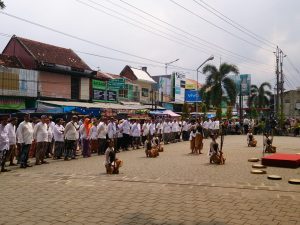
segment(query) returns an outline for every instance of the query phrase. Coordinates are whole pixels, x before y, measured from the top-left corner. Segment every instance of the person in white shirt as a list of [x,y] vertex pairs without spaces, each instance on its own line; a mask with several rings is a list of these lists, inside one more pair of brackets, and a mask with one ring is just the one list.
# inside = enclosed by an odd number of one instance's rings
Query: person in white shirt
[[213,124],[213,133],[217,135],[218,134],[219,134],[220,125],[220,121],[216,118],[215,117]]
[[209,118],[208,125],[209,134],[210,136],[213,132],[214,126],[214,121],[213,121],[210,119]]
[[0,158],[1,172],[6,172],[10,171],[5,168],[5,164],[7,156],[7,154],[9,150],[9,141],[8,132],[6,127],[8,118],[6,117],[8,116],[1,116],[0,119]]
[[25,114],[24,117],[24,121],[19,124],[17,131],[17,136],[18,142],[21,146],[21,152],[19,158],[20,164],[20,168],[23,168],[30,167],[32,166],[28,164],[29,150],[30,150],[33,139],[33,133],[34,131],[32,123],[30,121],[30,116],[29,114]]
[[77,141],[79,137],[78,133],[79,127],[77,121],[78,123],[78,118],[77,116],[73,116],[71,121],[66,124],[65,130],[64,132],[66,145],[64,146],[66,147],[65,150],[64,158],[65,160],[69,160],[69,158],[75,159],[76,157],[76,155]]
[[152,140],[156,132],[156,125],[153,119],[149,125],[149,130],[150,140]]
[[209,123],[206,119],[203,123],[202,128],[203,126],[204,138],[208,138],[209,132]]
[[131,131],[133,139],[133,149],[139,149],[140,139],[139,141],[140,137],[140,125],[138,121],[135,121],[132,126],[131,129]]
[[41,122],[40,122],[34,126],[34,131],[33,136],[36,141],[36,165],[39,165],[49,163],[45,161],[46,142],[48,141],[48,127],[46,123],[47,117],[46,115],[42,115],[41,118]]
[[9,166],[14,166],[17,164],[14,164],[14,158],[16,154],[16,130],[17,118],[15,117],[9,119],[9,123],[6,126],[7,132],[8,130],[9,146],[8,158],[10,162]]
[[186,120],[182,122],[182,137],[183,141],[187,141],[189,140],[189,136],[190,124],[189,125],[188,120]]
[[145,120],[142,126],[142,145],[144,145],[145,141],[146,141],[149,134],[149,125],[147,120]]
[[130,140],[130,122],[126,119],[124,120],[123,121],[122,126],[123,134],[123,138],[122,143],[123,141],[124,150],[127,151],[129,146]]
[[176,142],[180,140],[179,135],[179,130],[180,132],[179,127],[179,125],[177,121],[178,120],[173,119],[175,120],[173,121],[171,131],[172,129],[172,136],[173,142]]
[[53,132],[51,122],[49,118],[47,118],[46,121],[47,126],[48,138],[45,145],[45,158],[50,158],[53,154],[53,147],[52,143],[53,139]]
[[168,144],[170,141],[170,134],[171,130],[169,124],[168,119],[167,119],[163,122],[162,127],[162,134],[164,135],[162,135],[164,143],[164,144]]
[[104,120],[103,118],[99,124],[98,124],[97,128],[99,148],[98,149],[98,155],[103,155],[105,152],[107,145],[107,120],[105,117]]
[[64,129],[65,129],[63,125],[64,122],[62,118],[58,118],[56,121],[56,125],[53,128],[54,142],[55,140],[54,149],[54,154],[53,159],[61,159],[62,155],[63,157],[64,145]]
[[122,150],[124,149],[123,140],[123,133],[122,120],[118,121],[118,122],[116,126],[116,137],[117,141],[116,146],[116,152],[120,152],[121,148]]
[[90,137],[91,133],[90,133],[92,125],[89,118],[85,118],[84,121],[84,123],[80,126],[80,130],[79,131],[81,136],[82,144],[82,152],[83,158],[89,157],[91,156],[90,147]]
[[92,118],[92,126],[90,132],[90,142],[91,150],[90,148],[91,153],[97,153],[98,151],[99,146],[97,145],[99,144],[98,141],[98,132],[97,128],[98,122],[96,118]]

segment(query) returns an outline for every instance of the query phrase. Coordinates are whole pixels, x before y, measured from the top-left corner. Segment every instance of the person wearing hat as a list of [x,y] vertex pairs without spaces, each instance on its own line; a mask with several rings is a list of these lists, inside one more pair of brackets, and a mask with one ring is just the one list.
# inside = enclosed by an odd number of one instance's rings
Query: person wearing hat
[[7,154],[9,150],[9,141],[8,132],[6,127],[8,118],[6,117],[8,116],[1,116],[0,119],[0,160],[1,172],[7,172],[10,170],[5,169],[5,164],[7,156]]
[[45,155],[47,144],[49,138],[47,121],[48,117],[46,115],[42,115],[41,117],[41,121],[34,126],[34,131],[33,136],[36,141],[37,145],[36,146],[36,165],[46,164],[49,163],[45,161]]
[[67,123],[64,132],[66,143],[66,145],[64,157],[65,160],[69,160],[69,158],[75,159],[76,155],[77,139],[78,141],[79,136],[78,132],[79,128],[78,122],[78,118],[77,116],[73,116],[71,121]]
[[53,159],[61,159],[62,155],[63,157],[64,145],[64,129],[65,129],[63,125],[64,122],[62,118],[58,118],[56,121],[56,123],[53,130],[54,138],[54,152]]
[[9,145],[9,151],[7,155],[8,156],[7,159],[8,160],[10,161],[10,166],[14,166],[17,165],[13,163],[15,155],[16,155],[16,130],[17,118],[15,117],[13,117],[9,119],[9,123],[6,125],[7,133],[8,131]]
[[28,164],[29,151],[31,147],[33,139],[33,131],[34,131],[32,123],[30,121],[30,116],[29,114],[25,114],[24,117],[24,121],[19,124],[17,131],[17,136],[18,142],[21,146],[21,150],[19,158],[20,164],[20,168],[23,168],[30,167],[32,166]]

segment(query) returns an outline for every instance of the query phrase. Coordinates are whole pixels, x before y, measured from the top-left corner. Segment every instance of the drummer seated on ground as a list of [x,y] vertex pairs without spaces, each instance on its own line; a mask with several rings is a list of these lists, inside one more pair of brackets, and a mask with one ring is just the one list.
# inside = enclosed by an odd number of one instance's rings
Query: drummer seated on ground
[[158,152],[163,152],[164,150],[164,149],[158,137],[155,135],[155,137],[153,137],[152,142],[152,147],[158,150]]
[[122,160],[116,158],[116,153],[113,147],[114,146],[114,142],[112,140],[108,140],[108,147],[105,153],[106,160],[105,163],[106,170],[107,174],[119,174],[119,169],[122,165]]
[[273,136],[271,139],[267,133],[265,133],[264,136],[265,136],[264,145],[264,152],[267,153],[276,153],[276,147],[272,145],[273,141]]
[[158,150],[157,147],[153,146],[152,145],[152,141],[151,141],[149,136],[148,136],[146,141],[145,142],[145,151],[146,157],[154,158],[158,156],[159,156]]
[[225,158],[223,157],[223,153],[221,152],[219,148],[219,144],[216,141],[216,137],[215,135],[211,135],[212,141],[210,145],[210,152],[209,150],[210,162],[211,164],[215,163],[216,164],[224,164],[225,162]]
[[247,139],[248,147],[256,147],[257,143],[257,140],[255,140],[254,136],[251,129],[250,129],[248,133],[247,134]]

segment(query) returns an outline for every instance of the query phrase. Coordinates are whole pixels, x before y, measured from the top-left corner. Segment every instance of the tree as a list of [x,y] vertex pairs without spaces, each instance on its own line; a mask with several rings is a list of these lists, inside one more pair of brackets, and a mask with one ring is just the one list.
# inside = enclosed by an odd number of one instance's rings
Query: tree
[[234,65],[226,64],[228,63],[222,63],[218,70],[214,65],[208,64],[203,69],[203,73],[207,75],[205,84],[202,88],[202,93],[205,92],[205,97],[204,101],[205,101],[207,105],[212,105],[217,108],[221,108],[221,103],[224,99],[229,105],[233,106],[236,101],[237,92],[235,83],[232,79],[228,77],[229,73],[239,74],[238,68]]
[[[249,102],[248,101],[249,108],[255,107],[260,109],[268,107],[270,103],[270,98],[272,94],[271,91],[271,84],[267,82],[263,82],[258,88],[256,85],[251,85],[250,95]],[[268,88],[269,90],[267,90]]]
[[226,115],[227,119],[231,119],[232,117],[232,106],[229,106],[228,104],[227,109]]
[[182,114],[182,118],[185,119],[189,117],[189,107],[187,103],[185,102],[183,105]]
[[0,1],[0,9],[4,9],[5,7],[5,5],[3,1],[1,0]]

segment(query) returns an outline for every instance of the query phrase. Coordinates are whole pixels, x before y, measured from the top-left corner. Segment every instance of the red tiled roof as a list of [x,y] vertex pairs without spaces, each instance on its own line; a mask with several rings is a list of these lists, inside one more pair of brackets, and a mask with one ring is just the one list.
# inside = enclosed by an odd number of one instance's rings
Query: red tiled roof
[[3,55],[5,54],[0,54],[0,65],[7,67],[18,68],[23,68],[23,66],[20,61],[19,61],[17,57],[13,56]]
[[27,49],[35,59],[39,62],[45,62],[50,63],[67,66],[87,70],[92,70],[73,50],[60,47],[35,41],[19,37],[16,37]]

